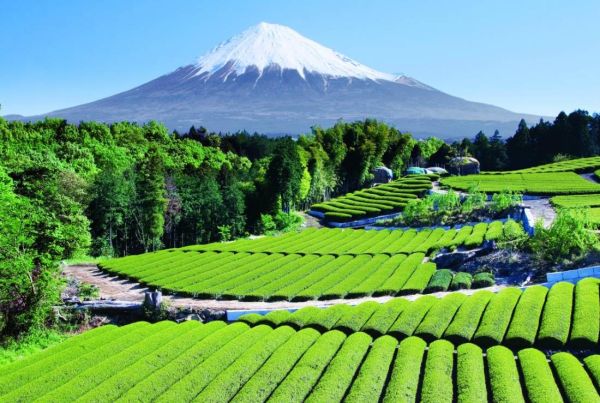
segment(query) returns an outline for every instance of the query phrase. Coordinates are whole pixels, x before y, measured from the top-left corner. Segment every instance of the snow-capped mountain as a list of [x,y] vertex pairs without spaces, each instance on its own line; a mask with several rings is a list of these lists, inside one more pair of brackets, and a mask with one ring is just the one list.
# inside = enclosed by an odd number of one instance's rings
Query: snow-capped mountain
[[275,134],[295,134],[308,132],[313,125],[329,126],[341,118],[347,121],[372,117],[393,124],[401,130],[410,131],[418,135],[437,135],[443,137],[471,136],[478,131],[500,129],[503,134],[512,134],[521,118],[532,121],[538,117],[514,113],[491,105],[471,102],[443,93],[411,77],[393,75],[377,71],[301,35],[288,27],[276,24],[260,23],[222,43],[201,57],[195,62],[128,91],[90,103],[52,112],[46,115],[62,117],[75,122],[82,120],[96,120],[108,122],[126,120],[142,122],[153,119],[163,122],[172,129],[186,130],[192,125],[203,126],[215,131],[231,131],[244,130]]

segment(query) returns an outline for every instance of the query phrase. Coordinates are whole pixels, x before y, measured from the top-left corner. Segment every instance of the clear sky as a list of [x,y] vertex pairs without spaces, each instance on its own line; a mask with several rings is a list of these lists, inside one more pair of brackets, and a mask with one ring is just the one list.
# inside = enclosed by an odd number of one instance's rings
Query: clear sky
[[562,110],[586,109],[591,112],[600,112],[600,0],[506,0],[502,1],[390,0],[229,0],[225,1],[175,0],[154,1],[130,0],[0,0],[0,114],[38,114],[91,101],[129,89],[192,62],[220,42],[261,21],[287,25],[304,35],[373,68],[389,73],[404,73],[450,94],[471,100],[489,103],[515,111],[554,116]]

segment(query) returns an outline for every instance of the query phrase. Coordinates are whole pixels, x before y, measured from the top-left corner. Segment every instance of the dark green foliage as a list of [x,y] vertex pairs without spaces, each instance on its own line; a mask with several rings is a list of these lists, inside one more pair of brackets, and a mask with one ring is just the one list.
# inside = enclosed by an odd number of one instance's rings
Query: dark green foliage
[[468,289],[471,288],[472,280],[473,279],[471,274],[464,272],[460,272],[455,274],[449,288],[452,290]]
[[438,269],[434,274],[430,280],[429,284],[427,286],[424,291],[426,293],[431,293],[435,292],[446,291],[450,285],[454,275],[452,271],[448,269]]
[[482,273],[478,273],[473,276],[473,281],[471,287],[475,289],[480,288],[490,287],[494,285],[495,285],[495,278],[493,274],[489,272],[480,272]]

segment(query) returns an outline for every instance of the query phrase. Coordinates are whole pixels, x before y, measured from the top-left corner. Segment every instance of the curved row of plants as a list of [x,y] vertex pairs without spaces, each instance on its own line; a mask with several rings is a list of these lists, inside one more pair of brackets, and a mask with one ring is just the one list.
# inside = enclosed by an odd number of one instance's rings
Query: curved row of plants
[[105,326],[73,338],[57,346],[0,369],[0,401],[158,401],[309,402],[420,401],[424,402],[483,401],[537,402],[547,401],[600,402],[595,385],[600,381],[600,355],[590,355],[582,361],[566,352],[553,354],[549,362],[541,351],[530,348],[519,351],[516,360],[513,352],[500,345],[485,350],[469,342],[456,347],[446,339],[429,343],[418,337],[410,337],[400,341],[390,336],[373,337],[362,331],[348,335],[336,330],[323,333],[310,328],[297,331],[289,326],[272,327],[265,325],[251,327],[242,323],[227,325],[222,322],[201,323],[189,321],[182,324],[162,322],[152,325],[142,322],[122,327]]
[[336,329],[349,333],[363,331],[375,336],[386,334],[401,338],[417,336],[429,341],[444,339],[457,343],[471,342],[484,347],[500,344],[516,349],[534,346],[557,349],[566,346],[577,348],[597,348],[600,330],[600,318],[599,279],[585,279],[575,285],[564,282],[558,283],[549,289],[541,285],[532,286],[523,291],[517,288],[506,288],[497,293],[481,290],[470,296],[459,293],[451,293],[441,299],[431,296],[424,296],[412,302],[404,299],[393,299],[383,304],[370,301],[355,306],[337,305],[327,308],[305,307],[293,313],[286,311],[273,311],[266,315],[250,314],[242,316],[238,320],[251,324],[288,325],[296,328],[313,327],[322,331]]
[[315,204],[311,206],[311,210],[323,213],[326,220],[333,221],[350,221],[368,217],[376,216],[398,212],[402,210],[409,201],[417,198],[423,195],[432,188],[431,180],[437,179],[439,177],[424,176],[409,177],[373,187],[352,192],[325,202]]
[[464,191],[477,187],[480,191],[490,193],[496,193],[504,191],[510,191],[533,195],[544,195],[548,196],[557,195],[568,195],[592,193],[600,193],[600,184],[594,183],[585,179],[573,172],[535,173],[522,173],[498,172],[497,174],[491,175],[477,175],[455,176],[440,179],[442,184],[451,188]]
[[436,270],[435,263],[423,263],[424,253],[386,255],[382,254],[342,255],[317,255],[248,253],[214,252],[198,253],[194,252],[184,253],[160,252],[153,255],[156,259],[146,263],[135,261],[114,268],[105,262],[101,266],[112,273],[126,276],[143,284],[169,292],[201,298],[257,300],[273,301],[278,300],[300,301],[318,299],[352,298],[373,295],[389,295],[419,293],[425,289]]
[[[473,248],[479,246],[486,240],[490,241],[499,239],[505,230],[506,225],[513,226],[515,222],[504,224],[500,221],[488,222],[448,229],[440,228],[435,229],[383,230],[361,230],[349,229],[309,228],[299,232],[292,232],[278,236],[269,236],[256,239],[248,239],[225,243],[215,243],[183,247],[173,251],[204,251],[237,252],[336,254],[386,253],[390,254],[419,252],[428,253],[435,250],[452,249],[459,247]],[[111,260],[115,264],[138,260],[141,255]]]

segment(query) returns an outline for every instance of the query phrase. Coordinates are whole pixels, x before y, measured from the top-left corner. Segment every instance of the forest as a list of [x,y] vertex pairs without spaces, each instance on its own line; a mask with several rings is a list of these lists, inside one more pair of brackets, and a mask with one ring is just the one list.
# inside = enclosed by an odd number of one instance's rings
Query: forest
[[341,121],[329,128],[314,127],[310,133],[294,139],[290,137],[271,138],[260,134],[239,133],[223,134],[192,127],[187,133],[170,132],[161,124],[152,121],[142,125],[125,122],[106,124],[91,122],[72,124],[60,119],[48,119],[31,123],[0,121],[0,251],[0,330],[3,335],[15,336],[52,319],[50,313],[61,292],[59,261],[80,255],[120,256],[194,244],[228,240],[251,234],[271,233],[298,226],[302,219],[295,211],[305,210],[311,204],[367,186],[372,179],[372,169],[384,164],[398,176],[410,165],[443,165],[455,155],[472,155],[480,159],[483,170],[503,170],[521,168],[558,159],[594,155],[600,148],[600,117],[580,110],[567,115],[562,113],[552,122],[542,121],[530,128],[522,121],[513,137],[503,140],[497,133],[490,138],[480,132],[474,139],[448,144],[437,138],[417,140],[410,134],[371,119],[349,123]]

